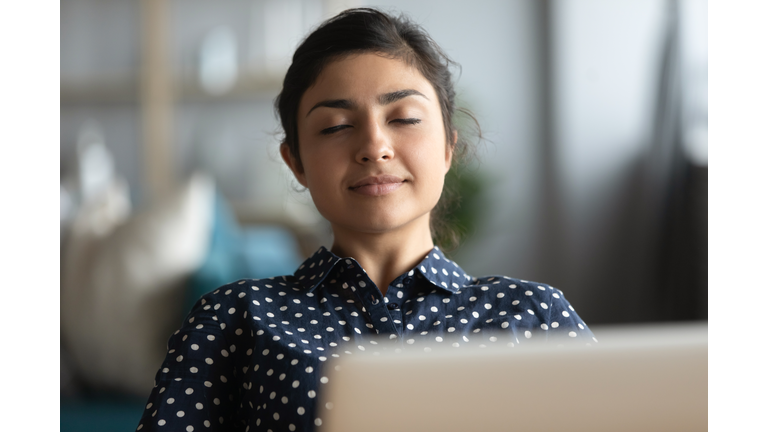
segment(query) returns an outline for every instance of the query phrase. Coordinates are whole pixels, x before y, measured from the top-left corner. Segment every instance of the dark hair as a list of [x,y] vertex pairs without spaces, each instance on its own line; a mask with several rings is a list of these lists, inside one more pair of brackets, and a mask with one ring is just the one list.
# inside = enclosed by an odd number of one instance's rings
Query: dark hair
[[[432,85],[439,99],[446,136],[447,145],[453,145],[454,164],[460,163],[467,154],[467,142],[460,132],[456,145],[452,141],[452,135],[457,129],[454,125],[454,113],[459,112],[465,113],[477,124],[470,112],[455,106],[455,92],[450,68],[458,65],[449,58],[421,27],[403,15],[393,16],[372,8],[357,8],[347,10],[324,22],[304,39],[295,52],[290,66],[284,79],[282,91],[275,100],[275,108],[280,118],[284,134],[283,144],[287,145],[293,157],[301,167],[299,151],[297,119],[299,103],[306,90],[312,86],[326,65],[345,56],[372,52],[402,60],[419,71]],[[458,241],[458,233],[452,233],[441,216],[457,198],[445,188],[430,218],[433,238],[440,239],[443,247],[454,247]]]

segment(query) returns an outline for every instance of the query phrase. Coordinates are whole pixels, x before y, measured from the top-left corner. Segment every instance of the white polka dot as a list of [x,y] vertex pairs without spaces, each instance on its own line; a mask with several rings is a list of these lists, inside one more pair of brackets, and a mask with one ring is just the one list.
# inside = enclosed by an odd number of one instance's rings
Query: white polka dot
[[186,429],[187,432],[192,432],[194,431],[194,427],[190,425],[188,425]]
[[175,399],[173,398],[168,398],[166,402],[169,404],[173,404],[175,401]]
[[310,366],[308,366],[305,370],[306,373],[311,373],[313,372],[313,368]]
[[531,338],[532,334],[530,331],[525,331],[524,335],[525,335],[526,338]]
[[303,415],[305,412],[305,411],[304,407],[299,406],[297,409],[297,411],[299,415]]
[[548,327],[546,323],[542,323],[541,326],[542,329],[544,330],[548,330]]
[[178,411],[176,414],[177,416],[181,418],[182,416],[183,418],[185,414],[184,411]]
[[570,315],[567,311],[563,311],[562,314],[565,317],[569,317]]
[[280,416],[279,417],[279,413],[275,412],[273,415],[273,417],[275,420],[279,420]]
[[195,344],[193,344],[189,347],[193,350],[197,350],[199,349],[199,345]]
[[324,376],[320,378],[320,382],[324,384],[328,383],[328,381],[329,381],[327,377]]
[[492,305],[490,303],[486,303],[484,306],[486,310],[487,309],[488,310],[492,308]]
[[313,390],[310,390],[308,393],[309,398],[315,398],[316,394],[317,393]]
[[322,424],[322,420],[320,418],[316,418],[314,422],[315,425],[317,426],[321,426]]
[[292,386],[294,388],[298,388],[298,387],[300,383],[298,380],[294,380],[296,381],[293,381]]
[[559,327],[559,323],[557,322],[552,322],[551,325],[552,328],[557,328]]
[[577,337],[577,333],[573,331],[572,331],[568,333],[569,337]]
[[438,308],[434,306],[432,306],[430,310],[433,312],[438,312]]
[[161,419],[158,421],[158,425],[160,426],[164,426],[166,423],[167,422],[163,419]]
[[179,355],[176,359],[177,362],[181,362],[183,359],[183,355]]
[[190,395],[195,391],[191,388],[187,388],[185,391],[185,393],[188,395]]
[[503,322],[501,325],[502,328],[508,328],[509,326],[509,322]]
[[215,336],[213,335],[208,335],[207,338],[210,342],[211,341],[215,340]]
[[203,404],[198,402],[199,403],[196,403],[195,407],[197,408],[195,409],[202,410],[203,408]]

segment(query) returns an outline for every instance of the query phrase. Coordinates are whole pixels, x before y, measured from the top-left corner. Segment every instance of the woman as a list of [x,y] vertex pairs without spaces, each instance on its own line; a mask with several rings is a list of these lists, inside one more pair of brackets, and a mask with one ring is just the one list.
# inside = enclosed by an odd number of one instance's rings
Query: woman
[[417,341],[441,344],[447,337],[455,338],[454,346],[476,343],[517,344],[562,333],[566,339],[592,341],[592,334],[558,290],[546,285],[502,277],[471,277],[433,245],[433,212],[441,196],[445,175],[465,146],[453,125],[454,95],[448,59],[422,29],[409,21],[369,9],[356,9],[345,12],[321,25],[297,49],[276,105],[286,135],[280,153],[300,184],[308,188],[318,210],[331,224],[335,240],[330,250],[321,248],[291,275],[263,280],[240,280],[206,295],[196,304],[182,328],[170,338],[168,355],[159,372],[139,430],[308,430],[322,424],[323,408],[314,405],[327,380],[322,367],[329,358],[373,346],[382,338],[405,347]]

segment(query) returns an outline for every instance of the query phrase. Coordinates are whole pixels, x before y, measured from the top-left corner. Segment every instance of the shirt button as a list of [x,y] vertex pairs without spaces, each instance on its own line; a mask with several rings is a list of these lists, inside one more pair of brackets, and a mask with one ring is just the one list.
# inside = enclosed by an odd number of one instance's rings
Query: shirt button
[[398,303],[388,303],[387,307],[388,307],[389,310],[395,310],[399,308],[399,307]]

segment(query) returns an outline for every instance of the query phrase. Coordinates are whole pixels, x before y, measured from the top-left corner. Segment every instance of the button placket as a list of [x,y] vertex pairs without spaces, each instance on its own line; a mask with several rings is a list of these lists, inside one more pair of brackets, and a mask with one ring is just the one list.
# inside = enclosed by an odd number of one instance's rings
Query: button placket
[[398,332],[381,293],[367,275],[362,277],[365,284],[364,288],[359,286],[355,291],[360,301],[364,306],[374,329],[377,334],[390,334]]
[[398,289],[391,285],[388,290],[387,297],[388,301],[386,306],[393,321],[393,324],[397,331],[398,336],[402,336],[403,328],[402,299],[397,298],[395,293]]

